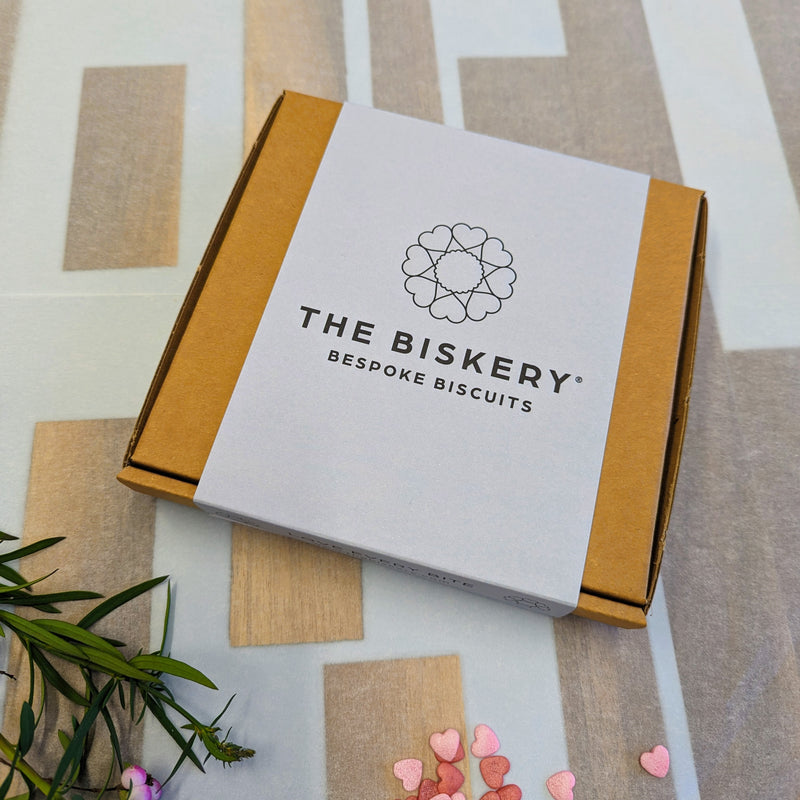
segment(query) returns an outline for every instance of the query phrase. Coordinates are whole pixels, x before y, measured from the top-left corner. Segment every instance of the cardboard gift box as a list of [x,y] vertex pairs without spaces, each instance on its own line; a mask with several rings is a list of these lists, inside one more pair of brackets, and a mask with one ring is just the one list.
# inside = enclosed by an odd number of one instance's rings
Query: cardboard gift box
[[624,627],[644,627],[662,557],[686,420],[700,302],[707,206],[702,192],[615,168],[366,108],[285,92],[275,105],[240,174],[182,307],[133,434],[119,479],[134,489],[418,575],[552,615],[574,613]]

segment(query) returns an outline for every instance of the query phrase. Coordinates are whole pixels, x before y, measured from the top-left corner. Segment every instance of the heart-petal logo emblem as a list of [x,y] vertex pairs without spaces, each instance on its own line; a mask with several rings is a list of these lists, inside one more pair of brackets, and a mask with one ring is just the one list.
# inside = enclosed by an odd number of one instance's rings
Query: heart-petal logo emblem
[[499,298],[493,294],[475,292],[470,296],[466,307],[468,317],[474,321],[480,321],[490,314],[496,313],[501,308],[501,302]]
[[426,231],[420,235],[418,241],[420,245],[428,250],[442,252],[446,251],[452,240],[452,232],[451,228],[445,225],[438,225],[431,231]]
[[436,281],[420,276],[411,276],[405,282],[405,288],[413,297],[415,305],[424,308],[428,308],[434,301],[437,289],[437,285]]
[[463,223],[459,223],[453,227],[453,236],[462,249],[467,250],[478,247],[486,241],[488,234],[483,228],[477,227],[471,227]]
[[489,235],[485,228],[460,222],[452,226],[440,224],[419,234],[416,241],[406,249],[401,271],[408,277],[403,284],[417,307],[426,308],[433,318],[459,324],[468,319],[477,323],[501,310],[503,302],[512,296],[517,273],[511,266],[514,257],[499,238]]
[[494,295],[501,299],[507,299],[513,292],[513,284],[517,277],[515,271],[507,267],[502,267],[497,269],[485,276],[485,281]]
[[419,275],[430,269],[433,263],[428,250],[418,244],[409,247],[406,252],[406,259],[403,263],[402,268],[404,273],[410,276]]
[[429,309],[431,315],[437,319],[446,319],[454,323],[459,323],[464,321],[467,317],[467,312],[465,304],[460,301],[454,294],[448,294],[436,299],[430,304]]
[[513,258],[510,252],[505,249],[502,241],[496,238],[489,238],[484,244],[481,255],[481,260],[488,264],[499,267],[508,267],[512,262]]

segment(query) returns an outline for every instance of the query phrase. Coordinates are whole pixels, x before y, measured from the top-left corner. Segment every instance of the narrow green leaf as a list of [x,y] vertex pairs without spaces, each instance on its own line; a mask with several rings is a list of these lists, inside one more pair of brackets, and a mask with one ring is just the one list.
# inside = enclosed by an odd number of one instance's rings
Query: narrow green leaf
[[77,705],[84,706],[89,706],[89,701],[84,697],[66,681],[56,669],[52,666],[42,651],[33,645],[29,645],[29,650],[35,662],[46,681],[66,698]]
[[[5,798],[10,788],[16,773],[13,763],[11,767],[8,771],[5,779],[0,787],[0,798]],[[22,795],[17,797],[23,798],[27,795]],[[10,798],[10,800],[16,800],[16,798]]]
[[187,742],[185,747],[182,751],[171,771],[165,780],[161,782],[162,787],[166,785],[178,771],[181,766],[187,757],[193,752],[192,748],[197,738],[197,734],[194,732]]
[[89,628],[99,620],[117,608],[127,603],[134,598],[148,591],[165,580],[167,576],[163,576],[154,578],[129,588],[107,599],[99,604],[86,615],[77,623],[80,627]]
[[172,658],[153,654],[141,654],[130,659],[130,664],[141,669],[150,670],[171,675],[198,683],[212,689],[217,689],[216,685],[199,670],[185,663]]
[[26,637],[33,639],[56,653],[77,659],[85,659],[84,651],[43,628],[34,620],[29,620],[7,611],[0,610],[0,621],[4,622],[9,628]]
[[86,711],[71,741],[57,767],[51,783],[51,789],[47,796],[47,800],[51,800],[59,792],[62,781],[67,774],[72,772],[71,767],[80,764],[84,743],[98,715],[107,702],[115,687],[115,681],[111,679],[95,697],[91,705]]
[[4,563],[16,560],[48,548],[63,540],[66,537],[51,537],[17,549],[8,553],[0,554],[0,563]]
[[124,767],[119,738],[114,724],[110,714],[107,708],[101,709],[101,713],[109,733],[109,737],[112,747],[114,757],[121,771]]
[[57,732],[58,738],[63,750],[66,751],[71,741],[70,737],[63,731],[60,728]]
[[90,646],[84,646],[83,648],[91,669],[96,669],[111,675],[124,677],[146,682],[159,682],[158,678],[132,665],[117,655],[113,657],[103,650],[99,650]]
[[26,579],[18,572],[6,564],[0,564],[0,577],[10,581],[13,583],[18,585],[24,583]]
[[225,705],[222,710],[212,722],[211,722],[209,727],[213,727],[218,722],[228,709],[233,701],[236,695],[235,694],[230,697]]
[[171,609],[171,586],[169,582],[167,585],[167,595],[165,607],[164,619],[162,636],[160,645],[157,651],[157,655],[163,655],[166,645]]
[[69,591],[41,594],[32,594],[21,597],[14,600],[14,605],[35,606],[40,606],[46,604],[87,600],[102,597],[100,593],[89,591],[79,591]]
[[0,531],[0,541],[16,541],[19,537],[14,536],[10,534]]
[[73,623],[55,619],[40,619],[37,623],[45,629],[63,637],[108,653],[111,656],[123,660],[123,656],[116,648],[101,637]]
[[20,731],[17,747],[21,758],[29,751],[33,743],[35,727],[35,721],[33,709],[28,701],[24,701],[21,708],[19,721]]
[[23,582],[12,586],[6,586],[0,587],[0,595],[4,595],[15,592],[21,591],[46,579],[55,573],[58,570],[54,570],[49,573],[39,578],[27,581],[23,578]]
[[190,749],[187,750],[188,743],[181,733],[168,717],[160,703],[150,695],[146,695],[144,698],[148,708],[157,720],[176,743],[180,747],[182,752],[186,752],[187,756],[201,772],[205,771],[197,755]]

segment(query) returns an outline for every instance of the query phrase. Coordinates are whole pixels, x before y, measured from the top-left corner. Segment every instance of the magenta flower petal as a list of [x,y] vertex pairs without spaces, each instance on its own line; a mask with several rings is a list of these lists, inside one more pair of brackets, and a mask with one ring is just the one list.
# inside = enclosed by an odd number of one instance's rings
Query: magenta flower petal
[[129,789],[136,786],[145,785],[147,781],[147,771],[138,765],[131,765],[124,770],[121,775],[120,782],[123,788]]
[[140,784],[134,786],[130,791],[127,800],[153,800],[154,796],[152,791],[152,787],[146,784]]

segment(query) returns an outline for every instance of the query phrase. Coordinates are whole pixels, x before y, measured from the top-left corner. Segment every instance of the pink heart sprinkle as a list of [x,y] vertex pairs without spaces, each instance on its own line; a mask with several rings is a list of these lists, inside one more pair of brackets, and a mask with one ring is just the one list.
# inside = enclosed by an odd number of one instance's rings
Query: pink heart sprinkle
[[498,738],[492,729],[488,726],[484,724],[479,724],[474,730],[475,739],[471,746],[471,751],[474,756],[478,758],[482,758],[493,755],[498,751],[500,746]]
[[462,792],[458,791],[451,795],[451,800],[466,800],[465,796]]
[[554,800],[573,800],[574,796],[572,789],[575,785],[575,775],[568,770],[564,770],[556,773],[546,780],[546,784],[547,788]]
[[451,796],[445,793],[440,793],[436,795],[430,800],[451,800]]
[[450,728],[441,733],[432,733],[429,739],[429,743],[436,756],[442,761],[448,762],[452,762],[457,755],[460,743],[460,734],[454,729]]
[[407,791],[415,791],[420,785],[422,777],[423,768],[423,764],[421,760],[413,758],[409,758],[398,761],[394,764],[393,771],[395,777],[402,781],[403,788]]
[[651,751],[645,752],[640,756],[640,764],[648,773],[656,777],[661,778],[665,777],[668,773],[670,761],[669,753],[666,747],[662,745],[656,745]]

